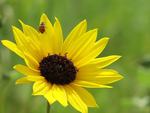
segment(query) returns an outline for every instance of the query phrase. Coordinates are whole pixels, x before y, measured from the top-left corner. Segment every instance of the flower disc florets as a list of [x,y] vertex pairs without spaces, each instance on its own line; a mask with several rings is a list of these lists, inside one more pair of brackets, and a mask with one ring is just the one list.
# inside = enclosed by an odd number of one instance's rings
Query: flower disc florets
[[40,67],[39,68],[42,76],[44,76],[47,81],[53,84],[58,84],[63,85],[68,84],[75,80],[77,71],[76,68],[71,61],[64,56],[62,56],[54,54],[55,55],[50,55],[46,57],[44,57],[40,63]]

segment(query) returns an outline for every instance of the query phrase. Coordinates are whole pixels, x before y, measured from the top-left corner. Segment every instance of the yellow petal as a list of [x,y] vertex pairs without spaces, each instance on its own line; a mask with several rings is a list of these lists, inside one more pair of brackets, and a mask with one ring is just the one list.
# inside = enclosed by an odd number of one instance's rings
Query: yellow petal
[[123,78],[120,74],[111,72],[107,72],[106,70],[106,72],[92,73],[94,74],[90,73],[85,75],[78,75],[76,79],[80,81],[86,81],[98,84],[103,84],[101,85],[105,84],[109,84],[117,81],[122,79]]
[[56,22],[54,24],[54,28],[58,41],[57,45],[58,44],[59,45],[58,48],[59,54],[62,50],[63,38],[63,34],[62,30],[61,25],[58,19],[55,17]]
[[113,88],[110,86],[108,86],[96,83],[92,82],[79,80],[75,80],[72,84],[74,84],[74,85],[88,88]]
[[40,45],[39,47],[39,42],[34,40],[32,37],[29,37],[25,35],[22,31],[15,27],[13,27],[13,31],[16,42],[19,49],[24,53],[31,54],[29,55],[33,57],[38,61],[40,61],[43,55],[41,52]]
[[37,70],[33,70],[26,66],[19,64],[17,66],[16,64],[13,68],[19,72],[27,76],[40,76],[40,72]]
[[79,62],[78,60],[78,67],[80,67],[86,64],[91,60],[95,58],[103,51],[106,46],[108,42],[109,38],[105,38],[107,37],[103,38],[96,42],[94,46],[92,47],[91,51],[87,56],[82,58],[82,60],[81,58]]
[[77,110],[83,113],[88,113],[88,109],[87,106],[80,97],[77,93],[73,88],[69,86],[65,86],[65,88],[68,100],[71,105]]
[[[79,60],[83,58],[92,51],[91,50],[91,49],[94,44],[95,40],[96,42],[97,33],[97,29],[96,29],[89,31],[83,35],[82,40],[80,40],[76,46],[77,47],[73,47],[78,49],[74,50],[73,49],[74,52],[74,56],[73,54],[71,58],[74,62],[78,63],[78,61],[81,61]],[[85,41],[83,40],[84,38],[84,36],[86,40]]]
[[24,53],[25,57],[25,61],[27,65],[27,66],[34,70],[38,70],[39,66],[39,64],[33,57],[26,53]]
[[105,48],[109,40],[109,38],[107,37],[105,37],[101,39],[96,42],[94,47],[93,48],[93,53],[92,51],[91,55],[92,53],[94,58],[101,54],[101,53]]
[[84,20],[78,24],[70,33],[65,40],[63,46],[62,54],[66,54],[68,49],[71,47],[72,47],[73,44],[75,40],[79,38],[81,35],[85,33],[87,28],[87,24],[86,20]]
[[40,24],[44,22],[45,28],[46,29],[45,32],[49,32],[47,31],[53,32],[54,30],[52,25],[46,14],[43,13],[41,16],[40,20]]
[[49,82],[48,84],[46,80],[38,80],[40,81],[36,81],[33,86],[33,95],[45,95],[49,90],[51,88],[51,84]]
[[110,69],[99,69],[98,75],[99,74],[101,76],[110,76],[115,74],[119,74],[118,73],[116,70]]
[[[30,37],[30,41],[34,44],[31,44],[35,46],[33,47],[37,49],[37,50],[33,49],[39,54],[37,55],[40,57],[44,56],[43,55],[43,53],[38,51],[42,51],[42,49],[41,49],[43,46],[44,45],[40,43],[40,40],[39,33],[36,31],[37,30],[32,27],[23,23],[20,19],[19,21],[21,23],[23,30],[24,34],[29,37]],[[32,49],[34,48],[32,48],[29,46],[30,49]],[[41,60],[40,58],[39,60]]]
[[52,93],[54,98],[58,101],[64,106],[67,106],[68,105],[67,100],[66,92],[65,91],[63,87],[64,86],[59,86],[54,84],[52,87]]
[[88,66],[88,65],[85,66],[79,69],[77,74],[76,79],[80,79],[78,80],[82,79],[86,79],[87,77],[87,79],[93,77],[93,78],[97,76],[112,76],[110,75],[118,74],[118,72],[114,70],[110,69],[100,69],[91,65]]
[[21,78],[16,81],[16,84],[21,84],[34,82],[35,81],[44,80],[44,77],[40,76],[29,76]]
[[59,46],[61,45],[58,45],[59,40],[55,33],[55,31],[50,21],[46,15],[47,14],[42,14],[40,21],[40,25],[42,23],[44,23],[45,27],[45,32],[40,35],[46,35],[44,36],[45,38],[45,43],[44,44],[46,45],[51,49],[53,50],[48,50],[54,54],[59,54],[58,49],[59,51]]
[[78,62],[78,60],[79,62],[81,58],[84,57],[91,52],[91,47],[93,46],[97,36],[97,29],[93,29],[95,30],[91,30],[85,33],[80,37],[79,37],[74,41],[72,43],[71,47],[67,49],[67,54],[68,52],[67,57],[68,57],[73,60],[74,63]]
[[27,36],[31,37],[31,38],[35,40],[33,41],[37,41],[38,39],[38,32],[32,27],[23,23],[20,19],[19,22],[21,23],[23,30],[24,34]]
[[40,39],[39,38],[40,42],[41,51],[43,55],[43,57],[47,57],[49,53],[50,54],[53,54],[54,53],[53,50],[53,44],[52,46],[53,42],[51,38],[52,37],[49,37],[47,33],[44,33],[39,35]]
[[[115,74],[110,76],[98,76],[96,77],[96,80],[93,80],[93,81],[95,81],[95,83],[98,83],[98,84],[109,84],[121,80],[123,78],[123,76],[121,76],[120,74]],[[92,79],[91,80],[92,80]]]
[[80,76],[81,75],[89,75],[91,72],[91,74],[96,73],[101,71],[102,70],[97,67],[92,66],[94,65],[88,64],[83,66],[79,68],[78,69],[78,73],[76,73]]
[[37,81],[41,80],[45,80],[46,79],[42,76],[27,76],[26,78],[30,81],[34,82]]
[[24,78],[21,78],[17,80],[16,79],[16,84],[23,84],[30,83],[32,82],[28,80],[27,77],[22,77]]
[[73,85],[72,86],[73,88],[84,102],[88,107],[98,107],[98,105],[97,105],[95,100],[91,94],[85,89],[84,88]]
[[111,64],[120,58],[121,56],[116,55],[112,55],[110,56],[99,58],[97,58],[90,62],[90,64],[96,67],[103,68]]
[[50,105],[51,105],[57,100],[53,97],[52,93],[52,89],[48,89],[50,90],[43,96],[46,98]]
[[[25,39],[25,35],[17,28],[14,26],[12,26],[12,28],[15,40],[18,47],[21,51],[24,50],[23,44],[21,39],[22,38],[23,39]],[[21,38],[20,38],[20,37],[21,37]]]
[[7,40],[3,40],[1,41],[3,45],[9,49],[14,52],[21,57],[24,58],[24,57],[23,53],[19,50],[15,43],[12,42]]

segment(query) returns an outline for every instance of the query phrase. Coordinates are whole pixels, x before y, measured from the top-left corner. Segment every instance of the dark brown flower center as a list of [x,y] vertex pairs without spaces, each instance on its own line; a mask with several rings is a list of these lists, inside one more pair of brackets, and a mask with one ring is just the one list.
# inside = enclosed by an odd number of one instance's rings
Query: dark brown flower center
[[40,68],[41,76],[44,76],[47,81],[53,84],[64,85],[68,84],[75,80],[76,76],[77,70],[73,63],[68,59],[64,56],[62,56],[54,54],[55,55],[50,55],[46,57],[44,57],[40,63],[39,70]]

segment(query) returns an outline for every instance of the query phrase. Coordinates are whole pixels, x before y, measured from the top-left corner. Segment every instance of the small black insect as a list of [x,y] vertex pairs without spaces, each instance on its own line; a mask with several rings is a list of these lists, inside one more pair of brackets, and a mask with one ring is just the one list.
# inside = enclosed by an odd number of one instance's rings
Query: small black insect
[[46,32],[45,31],[45,26],[44,22],[42,22],[39,27],[39,31],[42,33]]

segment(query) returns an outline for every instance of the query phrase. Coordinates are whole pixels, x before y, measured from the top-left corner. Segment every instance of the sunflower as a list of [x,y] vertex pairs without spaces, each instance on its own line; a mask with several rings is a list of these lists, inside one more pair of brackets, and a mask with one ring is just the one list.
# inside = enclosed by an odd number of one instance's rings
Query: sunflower
[[104,49],[108,42],[109,38],[105,37],[97,41],[96,42],[97,33],[97,29],[87,31],[87,23],[85,19],[77,25],[64,40],[62,29],[59,20],[55,17],[56,22],[52,25],[46,14],[42,14],[39,25],[39,29],[37,30],[30,26],[25,24],[19,20],[22,26],[23,32],[17,28],[13,26],[12,27],[13,32],[16,43],[11,42],[7,40],[2,40],[2,44],[25,60],[25,65],[19,64],[15,65],[14,69],[21,73],[25,76],[17,80],[16,83],[19,84],[29,83],[33,82],[33,95],[41,95],[45,97],[51,105],[52,104],[57,101],[65,107],[69,104],[79,111],[83,113],[88,113],[88,107],[97,107],[96,101],[93,97],[85,88],[112,88],[106,84],[109,84],[115,82],[123,78],[118,72],[112,69],[105,69],[105,67],[111,64],[121,57],[117,55],[113,55],[105,57],[98,58],[98,56]]

